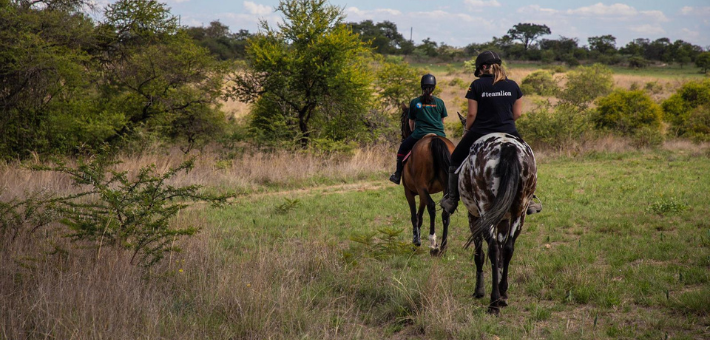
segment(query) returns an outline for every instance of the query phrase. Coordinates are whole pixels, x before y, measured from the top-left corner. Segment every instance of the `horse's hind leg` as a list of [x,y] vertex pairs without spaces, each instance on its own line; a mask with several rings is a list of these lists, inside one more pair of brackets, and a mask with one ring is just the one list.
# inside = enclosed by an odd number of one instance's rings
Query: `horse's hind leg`
[[[429,214],[429,253],[432,255],[439,255],[439,246],[436,241],[436,204],[429,194],[429,192],[425,190],[421,190],[419,193],[419,198],[421,199],[419,208],[420,213],[423,213],[422,209],[425,205]],[[421,224],[421,220],[419,223]]]
[[421,245],[420,236],[420,232],[421,218],[417,214],[415,206],[415,198],[412,193],[405,189],[405,195],[407,199],[410,210],[410,217],[413,229],[413,244],[417,246],[417,247]]
[[507,241],[502,249],[501,263],[502,261],[502,275],[501,280],[499,286],[501,297],[501,302],[503,306],[507,306],[507,302],[508,296],[507,291],[509,286],[508,281],[508,271],[510,262],[513,256],[514,250],[514,245],[521,228],[524,221],[525,215],[523,215],[515,220],[512,226],[516,226],[512,235],[509,236]]
[[443,226],[442,239],[440,247],[440,252],[442,253],[446,250],[447,242],[448,231],[448,227],[450,223],[450,214],[444,210],[442,210],[442,222]]
[[419,194],[421,200],[420,205],[425,205],[429,214],[430,220],[429,240],[430,242],[430,253],[433,255],[438,255],[439,250],[436,238],[435,230],[436,216],[436,205],[434,201],[426,190],[422,190]]
[[488,310],[489,313],[497,315],[500,311],[501,303],[500,298],[501,298],[499,285],[501,276],[501,263],[500,259],[501,255],[500,245],[494,235],[488,242],[488,247],[489,257],[492,267],[492,288],[490,304]]
[[[476,286],[474,294],[474,298],[481,298],[485,296],[484,280],[484,276],[483,267],[485,263],[485,254],[483,251],[483,239],[479,234],[474,240],[474,259],[476,266]],[[474,225],[478,218],[474,216],[469,213],[469,221],[470,225]]]

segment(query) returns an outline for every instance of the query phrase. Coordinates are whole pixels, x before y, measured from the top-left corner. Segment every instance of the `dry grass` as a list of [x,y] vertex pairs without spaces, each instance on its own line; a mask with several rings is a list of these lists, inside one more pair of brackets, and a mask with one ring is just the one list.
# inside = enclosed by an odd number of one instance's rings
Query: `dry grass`
[[[46,338],[71,339],[103,338],[118,339],[157,338],[180,339],[212,338],[223,339],[288,339],[298,334],[310,334],[315,338],[336,339],[341,334],[360,334],[366,338],[373,336],[369,327],[344,321],[340,327],[315,328],[330,324],[325,315],[341,315],[343,319],[356,320],[362,317],[352,307],[352,298],[316,301],[311,297],[293,293],[307,291],[315,279],[314,274],[342,271],[338,250],[322,241],[294,240],[300,244],[285,244],[275,248],[267,242],[247,253],[226,253],[214,250],[221,249],[220,241],[227,239],[239,239],[249,235],[237,235],[224,229],[206,226],[204,219],[194,214],[188,214],[178,219],[177,224],[190,224],[205,228],[205,232],[185,242],[185,252],[173,254],[149,274],[130,264],[125,253],[105,249],[100,254],[94,249],[73,249],[65,255],[34,259],[21,255],[42,253],[38,240],[0,252],[0,329],[0,339],[23,339]],[[49,237],[40,242],[69,246],[58,238]]]
[[[182,173],[174,177],[171,183],[183,185],[200,185],[213,188],[227,188],[243,192],[250,192],[261,189],[265,186],[307,186],[318,184],[318,180],[324,178],[334,182],[345,182],[355,179],[360,179],[390,170],[394,165],[394,148],[381,145],[357,149],[350,155],[331,154],[325,155],[307,152],[295,152],[281,151],[269,153],[255,151],[246,153],[232,159],[224,159],[222,151],[210,148],[196,155],[195,168],[188,173]],[[0,199],[7,201],[23,197],[38,191],[62,194],[74,192],[80,188],[72,188],[72,181],[66,175],[45,171],[41,172],[33,171],[18,163],[11,163],[0,166]],[[138,169],[153,164],[159,173],[164,173],[170,168],[177,166],[193,155],[186,156],[176,148],[161,152],[156,151],[135,155],[122,155],[117,158],[120,162],[113,170],[136,173]],[[75,166],[77,161],[67,160],[67,166]]]
[[[484,307],[459,294],[461,281],[447,277],[447,266],[470,266],[468,258],[462,257],[458,264],[427,257],[416,259],[429,262],[430,270],[401,278],[377,261],[346,269],[341,257],[345,241],[326,236],[294,238],[233,228],[229,218],[221,218],[213,225],[207,215],[195,210],[181,212],[174,222],[177,227],[195,226],[204,230],[196,236],[180,242],[185,252],[172,254],[149,273],[129,264],[129,253],[69,243],[61,237],[61,230],[48,229],[32,238],[18,240],[0,250],[0,339],[60,338],[65,339],[108,338],[114,339],[157,338],[182,339],[206,338],[227,339],[287,339],[298,337],[326,339],[391,337],[397,339],[449,338],[453,334],[487,338],[492,330],[471,325],[491,325],[497,322],[483,314]],[[225,161],[215,149],[199,156],[195,171],[176,179],[177,183],[257,189],[262,186],[295,181],[306,184],[317,175],[337,180],[351,180],[365,174],[383,175],[391,166],[391,149],[380,147],[356,151],[352,156],[273,154],[252,153],[226,162],[226,168],[215,164]],[[0,169],[4,192],[19,196],[35,188],[62,191],[71,190],[69,182],[50,173],[25,171],[14,164]],[[540,163],[561,157],[598,151],[626,152],[635,150],[626,140],[607,136],[569,151],[535,150]],[[160,172],[178,164],[183,157],[179,151],[120,157],[122,170],[134,170],[153,162]],[[552,311],[550,324],[561,325],[568,319],[567,327],[593,329],[594,314],[583,308],[572,316]],[[360,305],[363,298],[374,299],[397,300],[393,305],[412,309],[402,318],[389,315],[395,311],[370,310]],[[705,154],[710,145],[669,140],[664,146],[666,150]],[[520,337],[543,338],[551,334],[542,332],[544,322],[528,330],[518,330]],[[395,324],[381,324],[372,317],[387,315]],[[522,327],[527,320],[506,319],[501,322]],[[531,276],[522,265],[518,276]],[[328,235],[308,228],[309,235]],[[510,310],[525,308],[522,300]],[[326,223],[319,228],[332,228]]]

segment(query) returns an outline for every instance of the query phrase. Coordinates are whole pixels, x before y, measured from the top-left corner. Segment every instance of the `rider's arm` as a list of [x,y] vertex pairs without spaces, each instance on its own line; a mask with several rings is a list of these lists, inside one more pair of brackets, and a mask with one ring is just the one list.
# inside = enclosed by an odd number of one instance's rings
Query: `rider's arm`
[[[519,99],[514,102],[512,110],[513,114],[513,119],[516,120],[521,117],[522,113],[522,101]],[[470,108],[470,103],[469,106]]]
[[478,106],[477,101],[472,99],[468,99],[468,112],[466,120],[466,125],[465,130],[468,131],[471,127],[475,120],[477,115]]

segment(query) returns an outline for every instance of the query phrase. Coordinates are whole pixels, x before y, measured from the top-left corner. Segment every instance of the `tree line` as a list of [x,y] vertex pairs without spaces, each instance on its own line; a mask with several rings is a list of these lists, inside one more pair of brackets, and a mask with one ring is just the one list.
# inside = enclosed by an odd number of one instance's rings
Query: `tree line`
[[[426,38],[417,46],[403,37],[393,22],[346,22],[342,9],[321,0],[282,0],[276,10],[284,15],[284,23],[273,27],[262,21],[259,32],[253,34],[243,29],[234,34],[221,22],[212,22],[206,27],[183,27],[165,5],[155,0],[119,0],[105,8],[101,21],[87,15],[92,0],[0,0],[0,159],[21,159],[32,155],[93,153],[108,147],[139,148],[155,144],[178,144],[186,151],[208,142],[246,142],[269,147],[316,145],[327,149],[386,140],[398,123],[389,114],[418,91],[418,78],[422,72],[404,62],[402,56],[429,58],[470,58],[483,49],[495,49],[510,58],[567,61],[584,57],[602,61],[624,54],[660,61],[697,62],[709,53],[694,45],[681,41],[638,39],[617,50],[614,36],[591,37],[587,48],[571,38],[543,39],[552,32],[545,25],[517,24],[504,37],[458,49]],[[228,98],[253,103],[246,124],[229,124],[219,105]]]
[[[545,38],[553,33],[548,26],[532,23],[519,23],[510,28],[506,34],[483,43],[472,43],[462,48],[455,47],[426,38],[417,44],[405,38],[399,31],[396,24],[386,20],[375,24],[371,19],[358,22],[346,22],[347,26],[376,53],[387,55],[400,55],[420,58],[439,58],[445,60],[454,60],[473,57],[483,50],[495,50],[509,59],[545,62],[563,62],[573,66],[579,65],[580,61],[588,60],[612,65],[625,63],[631,67],[646,67],[650,62],[677,63],[682,67],[696,62],[704,51],[703,47],[679,39],[674,41],[664,37],[654,40],[643,38],[637,38],[623,46],[617,46],[616,37],[610,34],[589,37],[584,45],[578,38],[560,36],[556,39]],[[249,35],[248,31],[240,30],[238,34],[229,33],[228,28],[216,20],[207,27],[193,27],[189,29],[193,37],[220,57],[228,55],[222,51],[228,46],[243,46],[233,56],[237,58],[243,56],[244,42]],[[702,57],[697,66],[704,68],[707,63]],[[214,35],[215,31],[221,32],[218,38]]]

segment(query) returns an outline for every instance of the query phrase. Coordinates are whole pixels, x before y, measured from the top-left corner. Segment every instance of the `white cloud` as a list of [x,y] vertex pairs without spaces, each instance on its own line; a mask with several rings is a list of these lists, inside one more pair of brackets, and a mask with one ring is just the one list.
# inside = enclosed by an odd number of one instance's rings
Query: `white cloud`
[[565,11],[569,14],[574,14],[586,16],[632,16],[637,14],[637,10],[629,5],[618,3],[610,5],[605,5],[602,3],[598,3],[591,6],[577,8]]
[[655,25],[646,24],[642,25],[630,27],[630,30],[638,33],[650,35],[656,35],[665,34],[666,32],[664,29],[659,26]]
[[273,9],[269,6],[262,5],[249,1],[244,1],[243,4],[248,13],[254,15],[267,15],[273,13]]
[[651,10],[649,11],[641,11],[642,14],[658,22],[668,22],[669,20],[665,15],[663,12],[656,10]]
[[517,11],[518,13],[529,14],[535,14],[556,15],[560,12],[559,11],[554,9],[544,8],[543,8],[538,5],[528,5],[530,6],[525,6],[518,9]]
[[699,7],[683,6],[685,7],[681,8],[680,13],[684,15],[699,15],[706,16],[710,15],[710,7]]
[[359,17],[378,16],[383,14],[385,15],[398,16],[402,15],[402,12],[398,10],[385,8],[381,9],[369,10],[361,10],[356,7],[349,7],[344,10],[346,15],[351,15]]
[[682,39],[686,40],[691,39],[696,39],[700,37],[700,33],[698,31],[694,31],[687,28],[684,28],[680,31],[682,31],[683,35]]
[[464,4],[471,10],[476,11],[481,11],[486,7],[499,7],[502,5],[496,0],[491,0],[487,1],[481,0],[464,0]]

